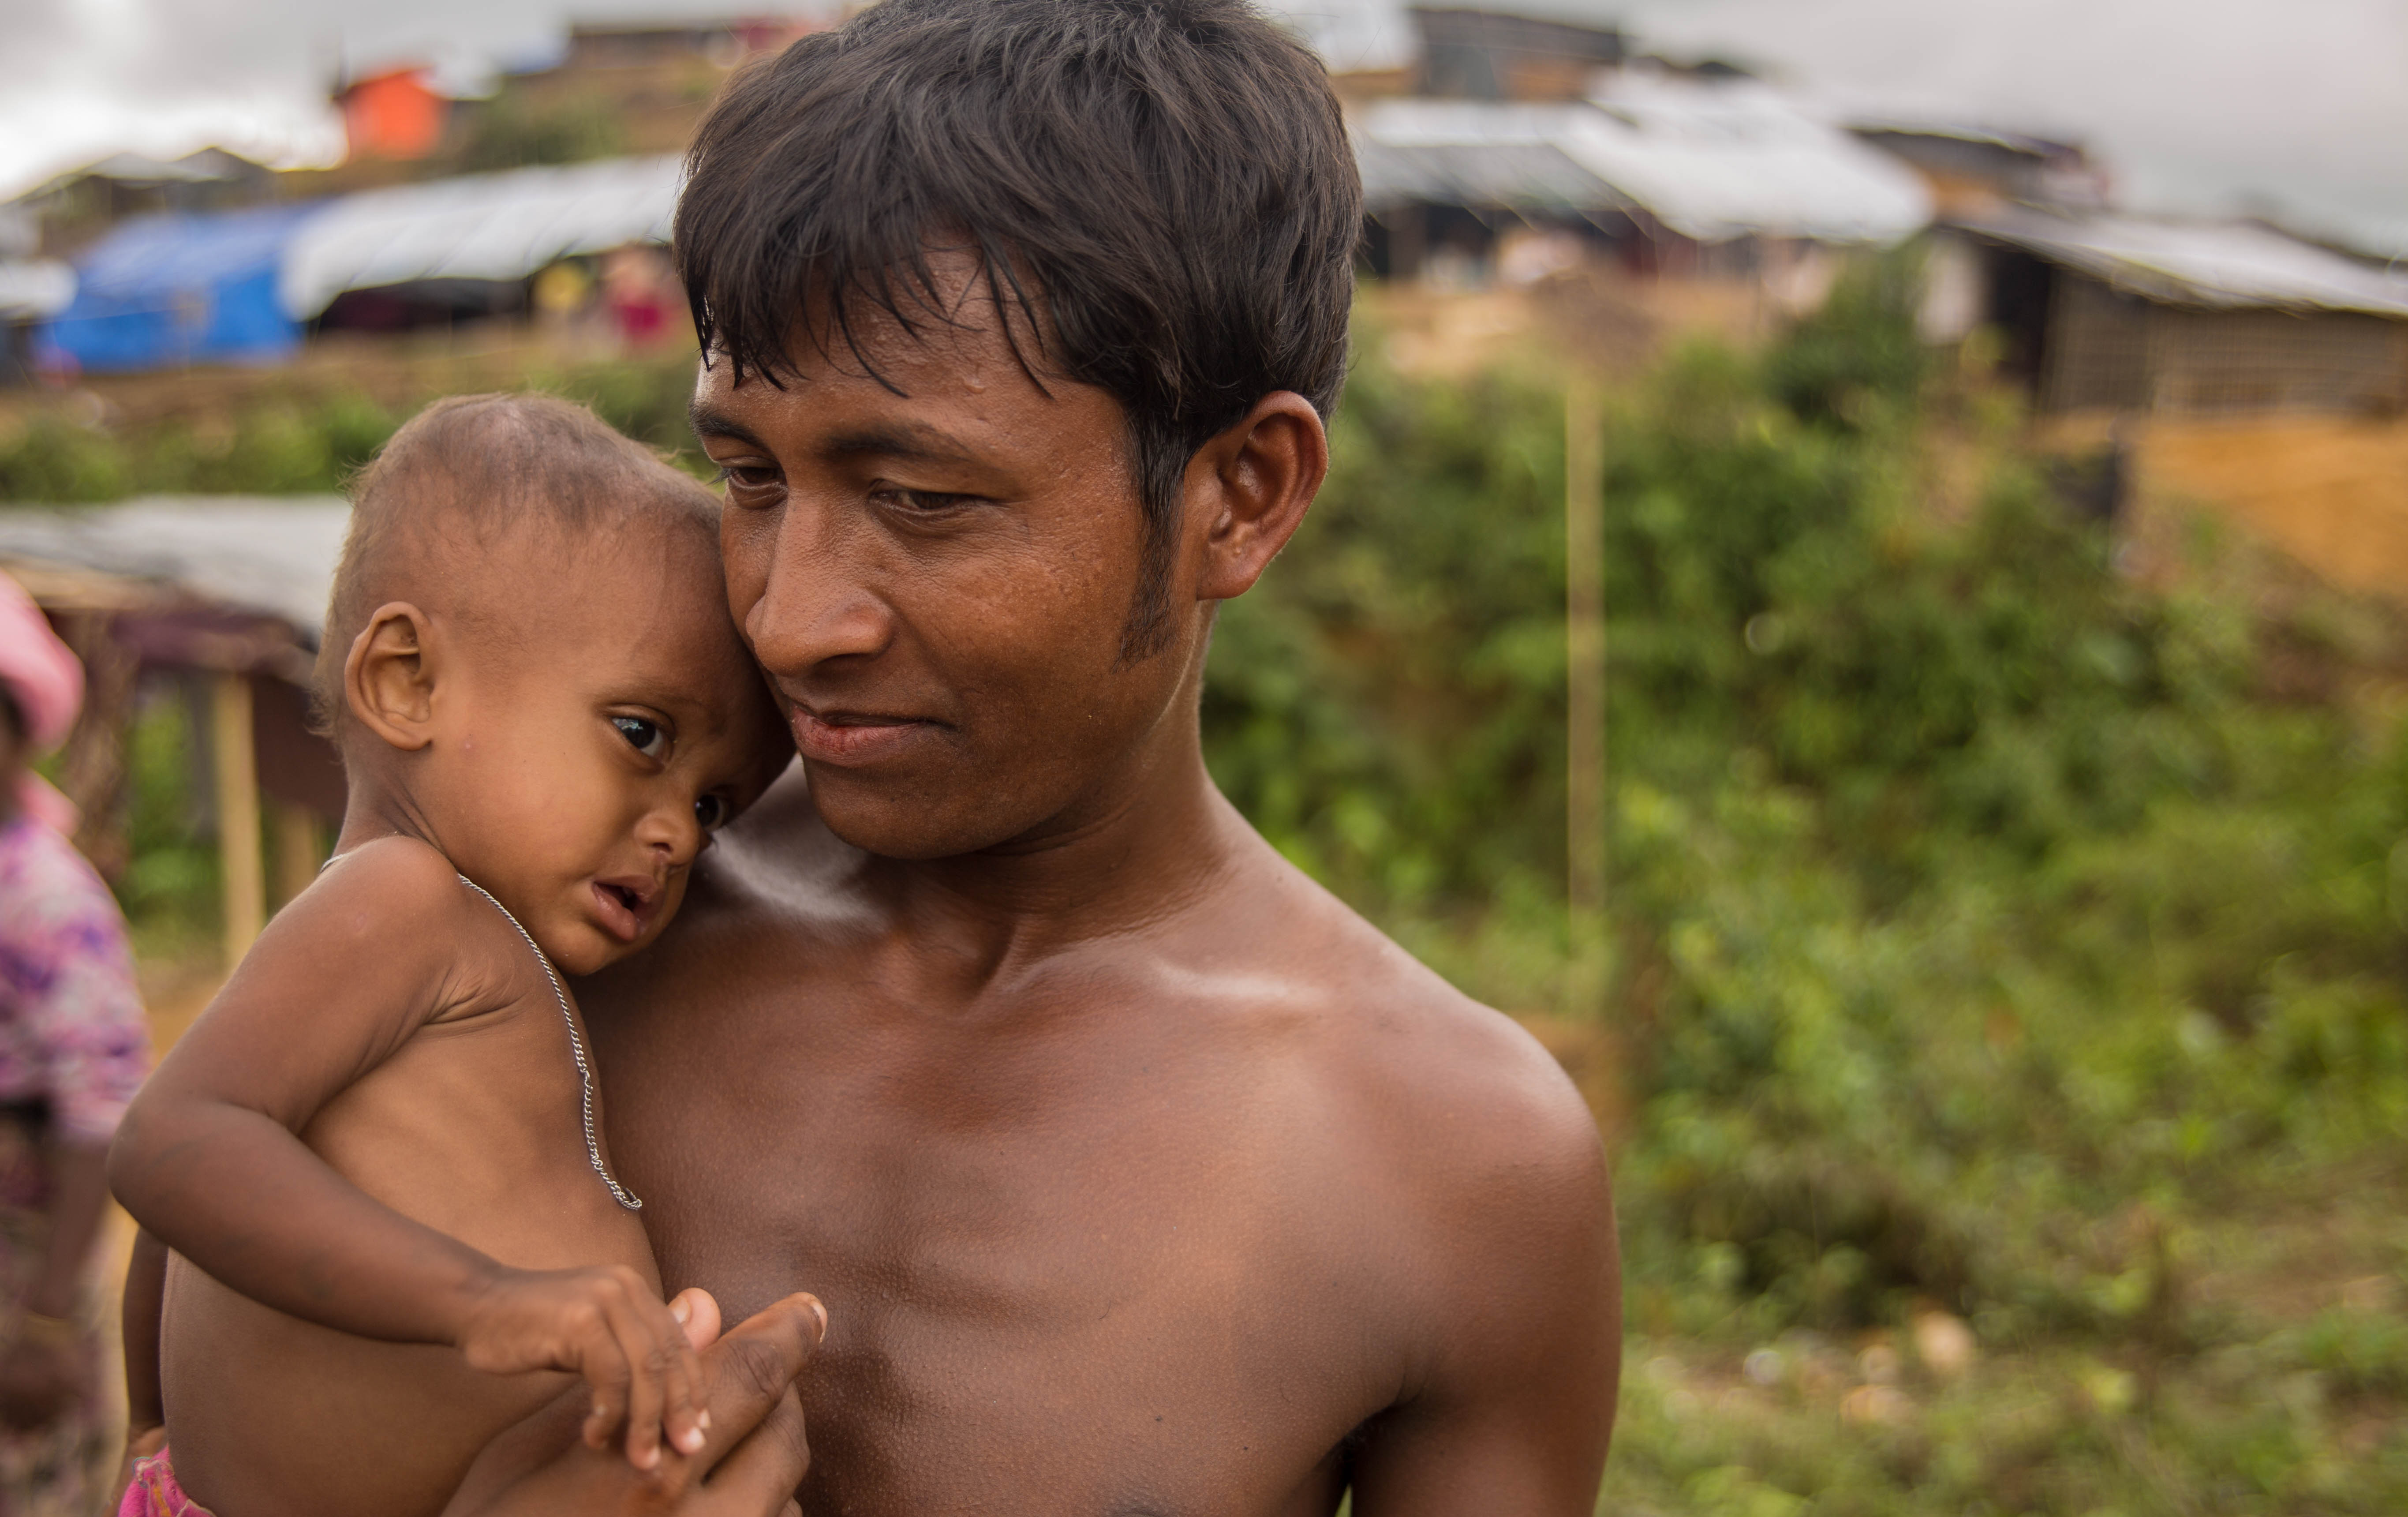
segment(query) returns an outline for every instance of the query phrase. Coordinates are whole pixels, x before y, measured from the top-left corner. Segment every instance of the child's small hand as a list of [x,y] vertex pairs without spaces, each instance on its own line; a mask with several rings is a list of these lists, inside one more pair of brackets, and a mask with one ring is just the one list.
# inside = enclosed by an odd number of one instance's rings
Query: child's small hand
[[664,1428],[671,1446],[688,1454],[701,1448],[708,1417],[695,1400],[699,1364],[681,1324],[638,1273],[624,1266],[552,1271],[504,1270],[475,1306],[457,1343],[471,1367],[496,1374],[556,1368],[581,1373],[594,1391],[593,1409],[582,1427],[586,1443],[602,1449],[624,1419],[627,1458],[639,1470],[657,1467]]

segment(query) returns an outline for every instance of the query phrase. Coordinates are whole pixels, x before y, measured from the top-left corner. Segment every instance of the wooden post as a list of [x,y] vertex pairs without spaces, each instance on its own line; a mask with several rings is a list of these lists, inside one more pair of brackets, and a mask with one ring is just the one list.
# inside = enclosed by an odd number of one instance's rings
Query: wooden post
[[287,802],[270,802],[269,809],[272,824],[273,842],[269,885],[272,904],[279,909],[301,894],[313,880],[323,860],[318,817],[307,808]]
[[1568,963],[1562,989],[1564,1014],[1586,1022],[1603,1012],[1607,974],[1604,909],[1606,902],[1605,753],[1606,643],[1603,584],[1603,426],[1598,396],[1591,379],[1577,375],[1568,387],[1566,400],[1567,704]]
[[1606,644],[1603,598],[1603,422],[1591,382],[1578,378],[1568,388],[1566,416],[1566,480],[1568,674],[1568,891],[1576,926],[1601,912],[1605,903],[1605,728]]
[[253,736],[251,690],[248,679],[237,672],[214,675],[211,694],[211,731],[223,895],[224,950],[229,970],[242,956],[260,934],[265,919],[265,878],[260,802]]
[[62,753],[58,776],[61,789],[81,812],[75,845],[106,879],[118,880],[130,862],[130,849],[123,823],[122,802],[127,779],[125,754],[140,662],[132,649],[115,637],[113,618],[104,610],[76,610],[60,617],[62,635],[85,667],[84,705]]

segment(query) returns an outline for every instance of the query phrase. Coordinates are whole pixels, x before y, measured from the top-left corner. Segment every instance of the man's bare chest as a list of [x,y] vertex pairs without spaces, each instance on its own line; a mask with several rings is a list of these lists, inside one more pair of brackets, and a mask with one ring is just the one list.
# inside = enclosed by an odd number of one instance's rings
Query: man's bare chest
[[1304,1112],[1191,1051],[1137,1048],[1082,1058],[1068,1078],[1040,1044],[1001,1039],[970,1061],[856,1031],[809,1060],[764,1051],[724,1064],[716,1091],[613,1081],[627,1128],[642,1133],[638,1181],[659,1167],[647,1217],[670,1288],[701,1283],[737,1318],[796,1288],[818,1293],[831,1309],[830,1335],[808,1380],[814,1466],[807,1510],[871,1513],[1327,1513],[1336,1504],[1343,1440],[1395,1396],[1397,1367],[1369,1227]]

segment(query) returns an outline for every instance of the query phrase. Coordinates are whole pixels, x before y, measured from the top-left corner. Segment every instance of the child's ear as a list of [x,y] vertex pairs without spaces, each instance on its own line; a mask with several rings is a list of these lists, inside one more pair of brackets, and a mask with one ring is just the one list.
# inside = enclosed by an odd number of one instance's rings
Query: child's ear
[[345,662],[344,686],[347,704],[353,718],[397,750],[415,752],[432,741],[436,674],[428,618],[414,605],[398,602],[379,606],[354,641]]

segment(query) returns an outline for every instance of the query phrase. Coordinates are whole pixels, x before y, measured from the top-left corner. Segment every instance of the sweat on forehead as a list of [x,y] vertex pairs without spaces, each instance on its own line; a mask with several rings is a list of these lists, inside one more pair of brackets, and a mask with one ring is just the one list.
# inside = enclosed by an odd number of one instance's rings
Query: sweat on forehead
[[[584,548],[624,546],[632,532],[690,533],[715,551],[720,502],[707,488],[579,405],[541,394],[494,394],[446,398],[429,406],[399,429],[352,483],[351,521],[330,602],[317,673],[321,707],[331,719],[340,713],[341,664],[378,606],[408,600],[425,608],[492,582],[475,570],[500,555],[534,554],[562,568],[571,567]],[[453,607],[466,614],[508,613],[508,607]]]

